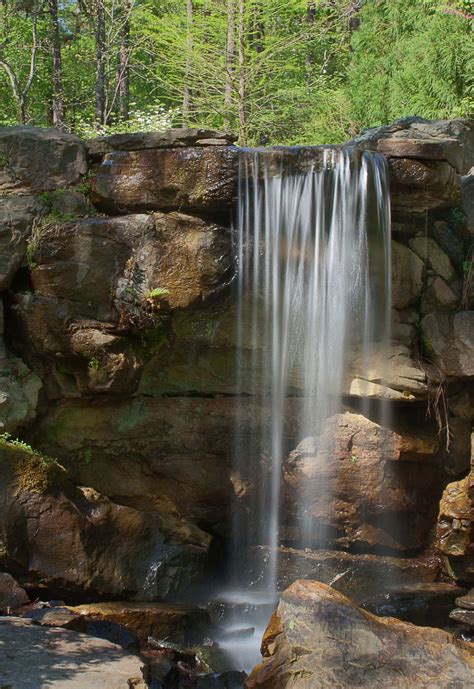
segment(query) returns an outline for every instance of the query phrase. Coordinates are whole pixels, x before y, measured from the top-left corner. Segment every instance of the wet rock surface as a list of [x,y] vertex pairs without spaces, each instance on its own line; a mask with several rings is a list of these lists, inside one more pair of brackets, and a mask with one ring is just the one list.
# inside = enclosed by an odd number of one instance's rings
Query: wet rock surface
[[224,212],[233,204],[236,194],[238,150],[231,147],[215,147],[154,149],[137,151],[119,151],[107,154],[93,182],[92,200],[99,209],[114,213],[120,213],[147,210],[168,210],[195,211],[199,213]]
[[263,663],[255,667],[245,685],[247,689],[312,689],[316,687],[345,687],[362,685],[366,687],[435,687],[445,688],[471,685],[474,675],[474,660],[472,645],[456,640],[452,635],[440,630],[415,626],[392,618],[380,618],[363,611],[347,598],[324,584],[313,581],[296,581],[282,595],[279,605],[268,626],[262,642]]
[[[309,547],[321,546],[325,543],[345,548],[357,546],[384,546],[401,552],[418,550],[423,547],[436,515],[436,507],[442,486],[438,458],[440,450],[439,439],[428,431],[424,437],[419,428],[393,429],[381,426],[360,414],[347,412],[332,417],[326,421],[321,437],[305,439],[289,456],[283,467],[283,493],[284,515],[281,537],[288,545],[298,539],[305,529],[311,533],[314,540],[308,543]],[[305,522],[295,509],[297,505],[296,495],[306,496]],[[380,513],[380,504],[384,504],[384,515]]]
[[[427,554],[416,557],[399,557],[383,555],[347,553],[343,551],[322,549],[318,550],[302,550],[280,546],[278,553],[277,587],[280,591],[285,589],[297,579],[316,579],[355,599],[358,603],[363,603],[368,599],[379,593],[382,587],[388,587],[393,584],[411,586],[422,583],[431,584],[440,577],[442,562],[440,556],[435,554]],[[256,589],[264,581],[271,555],[271,548],[260,546],[255,549],[253,562],[248,574],[248,579]]]

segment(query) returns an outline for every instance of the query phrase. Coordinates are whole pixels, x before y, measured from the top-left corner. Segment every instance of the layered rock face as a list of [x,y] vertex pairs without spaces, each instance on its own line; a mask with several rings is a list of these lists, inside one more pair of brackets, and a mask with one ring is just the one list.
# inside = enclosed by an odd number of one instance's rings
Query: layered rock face
[[438,687],[442,689],[469,686],[474,678],[474,658],[471,644],[461,642],[446,632],[433,628],[419,627],[391,618],[379,618],[358,608],[347,598],[324,584],[314,581],[296,581],[282,594],[280,602],[270,621],[262,641],[263,663],[255,667],[245,685],[249,689],[311,689],[315,687],[333,687],[339,689],[351,686],[382,688]]
[[[239,434],[261,437],[262,426],[270,428],[271,410],[256,397],[263,381],[248,378],[254,343],[236,353],[236,299],[231,286],[236,266],[231,225],[241,155],[227,135],[202,129],[102,137],[86,144],[58,131],[16,127],[0,130],[0,283],[6,318],[0,320],[0,429],[26,438],[37,450],[58,460],[68,473],[66,483],[43,482],[40,492],[16,478],[29,459],[11,455],[21,450],[5,441],[0,450],[5,483],[0,549],[3,566],[25,581],[107,596],[153,599],[180,596],[196,583],[230,531],[231,500],[250,504],[257,487],[233,470],[237,409],[236,360],[246,396],[239,402]],[[300,381],[291,381],[296,396],[288,401],[283,482],[284,509],[280,582],[290,582],[299,571],[310,577],[323,560],[328,582],[350,569],[360,583],[366,571],[375,582],[377,567],[428,581],[437,577],[443,558],[427,556],[443,490],[453,481],[464,490],[468,468],[473,393],[470,255],[472,225],[471,178],[466,174],[472,165],[472,128],[469,122],[429,123],[414,119],[368,133],[354,144],[388,156],[392,186],[393,340],[390,351],[374,351],[369,368],[354,350],[345,386],[346,411],[330,419],[322,439],[294,437]],[[302,516],[294,509],[295,493],[324,484],[327,496],[310,503],[314,554],[297,549]],[[323,160],[322,150],[284,151],[268,150],[270,169],[290,158],[304,169]],[[370,401],[385,400],[392,413],[380,419]],[[470,542],[464,517],[451,519],[463,532],[462,543]],[[441,553],[452,559],[446,537],[437,536]],[[445,433],[438,434],[436,419],[452,433],[449,452]],[[255,461],[264,461],[269,449],[264,446]],[[460,580],[471,576],[465,566]],[[324,543],[333,553],[318,550]],[[427,403],[433,416],[425,419]]]

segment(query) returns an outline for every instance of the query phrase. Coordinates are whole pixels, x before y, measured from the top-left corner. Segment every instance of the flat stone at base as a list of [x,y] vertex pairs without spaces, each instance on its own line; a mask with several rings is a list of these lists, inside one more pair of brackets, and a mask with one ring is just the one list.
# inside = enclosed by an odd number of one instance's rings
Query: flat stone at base
[[13,689],[37,689],[44,687],[55,689],[131,689],[146,689],[146,684],[143,677],[141,660],[136,656],[124,652],[122,648],[107,641],[61,628],[46,628],[18,618],[0,618],[0,685]]

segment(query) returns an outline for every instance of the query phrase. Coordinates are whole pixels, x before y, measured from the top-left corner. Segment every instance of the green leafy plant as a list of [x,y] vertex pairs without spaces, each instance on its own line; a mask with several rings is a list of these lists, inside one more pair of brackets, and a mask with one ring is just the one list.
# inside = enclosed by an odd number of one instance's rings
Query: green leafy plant
[[100,366],[100,362],[98,358],[96,357],[90,357],[88,361],[88,368],[93,371],[97,371],[98,370]]

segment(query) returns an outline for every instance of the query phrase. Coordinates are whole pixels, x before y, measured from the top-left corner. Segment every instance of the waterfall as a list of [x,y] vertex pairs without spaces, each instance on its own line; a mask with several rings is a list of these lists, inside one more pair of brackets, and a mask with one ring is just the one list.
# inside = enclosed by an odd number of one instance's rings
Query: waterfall
[[[291,422],[291,437],[310,438],[316,446],[327,418],[340,410],[347,385],[348,365],[355,351],[369,365],[373,347],[388,342],[390,327],[390,212],[386,161],[380,154],[350,149],[314,148],[298,149],[272,149],[242,152],[236,233],[238,269],[237,362],[237,386],[242,397],[250,393],[256,401],[261,431],[259,437],[243,437],[239,432],[243,403],[239,407],[236,423],[234,476],[237,485],[248,487],[235,502],[233,543],[236,580],[253,545],[269,545],[269,562],[261,581],[263,590],[276,591],[280,533],[282,466],[288,454],[288,405],[297,403],[298,412]],[[308,507],[311,497],[303,488],[298,496],[296,508],[299,516],[298,548],[312,547],[316,540],[324,544],[324,533],[316,534]]]

